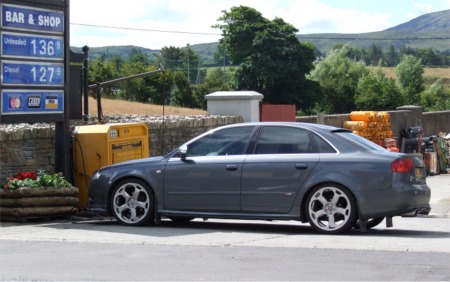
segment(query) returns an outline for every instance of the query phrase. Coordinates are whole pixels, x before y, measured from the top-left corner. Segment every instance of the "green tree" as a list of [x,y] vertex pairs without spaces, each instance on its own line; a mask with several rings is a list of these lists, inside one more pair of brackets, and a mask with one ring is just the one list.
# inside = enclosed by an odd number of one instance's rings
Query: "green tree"
[[381,68],[381,64],[379,64],[375,74],[368,73],[359,79],[355,97],[356,110],[371,110],[382,111],[393,110],[400,106],[404,105],[404,99],[400,90],[395,83],[395,80],[386,78]]
[[229,81],[229,73],[225,73],[221,68],[216,68],[210,72],[207,76],[205,80],[202,84],[192,85],[192,93],[197,103],[196,106],[197,108],[206,109],[206,102],[205,95],[207,95],[217,91],[227,91],[232,90],[231,86],[226,82]]
[[197,79],[197,75],[198,71],[201,66],[201,58],[193,49],[188,47],[181,49],[178,47],[169,46],[171,47],[163,47],[158,58],[157,62],[162,64],[165,70],[181,72],[186,76],[190,83],[195,83]]
[[317,104],[317,110],[329,113],[346,113],[355,109],[354,99],[359,79],[365,75],[369,75],[369,71],[363,63],[353,61],[347,57],[348,49],[348,45],[344,45],[342,48],[333,50],[325,59],[321,61],[311,73],[310,78],[319,83],[322,89],[323,97]]
[[442,64],[442,62],[441,58],[438,53],[433,50],[433,48],[421,48],[417,49],[416,57],[421,59],[422,60],[422,64],[426,66],[438,66]]
[[421,62],[421,60],[411,55],[404,55],[399,63],[396,68],[397,81],[406,97],[407,101],[405,102],[412,104],[418,104],[420,99],[420,92],[424,90],[423,83],[423,78],[424,68]]
[[368,61],[370,65],[374,66],[378,65],[378,64],[380,60],[383,60],[384,56],[384,54],[381,48],[375,44],[373,43],[371,47],[368,51],[367,53],[368,57]]
[[446,88],[441,78],[434,83],[431,86],[428,90],[422,93],[421,98],[421,105],[425,111],[441,111],[450,110],[450,89]]
[[[171,103],[179,106],[188,107],[200,107],[197,105],[201,104],[196,97],[191,84],[201,83],[204,76],[206,76],[206,71],[201,69],[202,64],[200,56],[196,53],[188,46],[182,49],[173,46],[162,48],[160,55],[157,59],[157,63],[161,64],[165,70],[169,72],[173,83],[171,89],[174,89],[169,96],[167,96]],[[169,83],[167,79],[165,83]]]
[[388,67],[392,67],[397,65],[399,62],[399,56],[395,48],[391,43],[388,47],[388,49],[385,55],[385,62]]
[[[138,77],[120,82],[120,95],[122,99],[129,101],[148,102],[148,93],[146,93],[143,81],[143,77]],[[126,62],[122,68],[122,77],[125,77],[134,75],[145,72],[147,71],[146,67],[139,63],[133,64]]]
[[181,49],[177,47],[169,46],[171,47],[163,47],[160,52],[160,56],[158,56],[157,61],[157,63],[161,63],[163,67],[164,70],[173,71],[183,71],[185,68],[185,55]]
[[133,48],[129,54],[128,55],[127,59],[127,63],[131,64],[135,64],[137,63],[141,64],[146,67],[150,65],[151,65],[151,61],[149,57],[144,53],[143,52],[141,48]]
[[149,88],[149,97],[148,102],[153,104],[162,105],[168,105],[172,99],[171,94],[174,87],[174,77],[175,73],[168,71],[163,71],[155,74],[143,77],[145,85]]
[[212,26],[222,30],[223,37],[219,42],[219,50],[225,50],[232,63],[239,66],[234,75],[234,88],[242,90],[251,90],[263,93],[265,101],[274,104],[294,103],[302,107],[308,107],[314,104],[313,100],[303,99],[302,94],[307,86],[305,74],[309,73],[313,66],[315,48],[310,44],[300,43],[296,35],[297,29],[277,17],[271,21],[262,17],[261,13],[249,7],[240,6],[231,8],[229,12],[223,10],[223,16],[217,20],[225,23]]
[[183,73],[179,72],[178,71],[175,75],[175,81],[176,89],[172,97],[174,103],[179,106],[184,107],[192,108],[196,108],[198,103],[193,95],[193,92],[188,81],[186,77]]
[[[109,81],[115,78],[117,74],[115,70],[114,65],[110,60],[105,60],[101,58],[100,59],[96,59],[89,62],[89,69],[88,71],[89,75],[89,79],[88,84],[91,85],[102,82]],[[117,86],[109,86],[102,89],[102,95],[107,96],[112,96],[113,90]]]
[[[155,103],[160,104],[164,102],[163,97],[170,96],[170,90],[173,83],[173,78],[169,74],[163,73],[158,73],[154,72],[144,76],[136,77],[126,80],[120,83],[120,94],[123,99],[131,101],[137,101],[143,103]],[[121,65],[121,77],[125,77],[132,76],[148,72],[152,72],[159,69],[142,50],[138,48],[134,48],[125,61]]]

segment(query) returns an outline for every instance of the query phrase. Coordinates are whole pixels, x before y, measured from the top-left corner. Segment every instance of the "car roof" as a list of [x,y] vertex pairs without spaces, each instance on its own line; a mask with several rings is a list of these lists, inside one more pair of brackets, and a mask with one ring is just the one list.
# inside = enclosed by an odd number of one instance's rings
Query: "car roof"
[[297,122],[243,122],[245,123],[234,124],[221,127],[221,128],[226,127],[249,126],[262,126],[266,125],[285,126],[290,126],[299,127],[312,130],[318,130],[330,132],[337,131],[346,131],[348,132],[349,130],[337,127],[327,125],[311,123]]

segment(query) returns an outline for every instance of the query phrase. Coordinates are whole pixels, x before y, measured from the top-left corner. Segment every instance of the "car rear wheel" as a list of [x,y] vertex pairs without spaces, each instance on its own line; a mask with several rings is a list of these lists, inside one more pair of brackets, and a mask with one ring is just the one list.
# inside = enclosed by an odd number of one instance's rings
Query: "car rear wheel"
[[[380,224],[384,219],[384,217],[380,217],[382,218],[372,218],[366,221],[365,221],[367,230],[368,229],[370,229]],[[359,220],[358,220],[355,225],[354,227],[357,229],[361,229],[360,228]]]
[[152,220],[154,220],[154,196],[149,186],[141,180],[135,179],[127,179],[118,184],[113,191],[111,201],[112,201],[111,208],[114,216],[121,224],[137,226],[148,224]]
[[309,223],[313,229],[320,233],[329,234],[338,234],[349,230],[355,225],[357,216],[355,200],[349,191],[343,187],[333,184],[328,184],[315,187],[308,196],[305,209],[306,215]]

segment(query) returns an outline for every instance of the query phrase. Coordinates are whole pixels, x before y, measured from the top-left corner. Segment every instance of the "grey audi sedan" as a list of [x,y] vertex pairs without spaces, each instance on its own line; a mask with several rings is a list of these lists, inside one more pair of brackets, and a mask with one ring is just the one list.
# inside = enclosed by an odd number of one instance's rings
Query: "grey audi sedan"
[[256,220],[294,220],[304,223],[308,222],[313,229],[321,233],[337,234],[356,228],[363,230],[374,227],[385,219],[388,227],[392,226],[392,216],[413,216],[430,213],[430,190],[426,183],[426,174],[422,155],[391,152],[345,129],[323,125],[303,123],[264,122],[234,124],[213,129],[189,141],[165,156],[147,158],[124,162],[101,168],[93,174],[88,191],[90,213],[106,216],[114,216],[120,223],[133,226],[159,222],[162,217],[177,221],[189,221],[195,218],[249,219]]

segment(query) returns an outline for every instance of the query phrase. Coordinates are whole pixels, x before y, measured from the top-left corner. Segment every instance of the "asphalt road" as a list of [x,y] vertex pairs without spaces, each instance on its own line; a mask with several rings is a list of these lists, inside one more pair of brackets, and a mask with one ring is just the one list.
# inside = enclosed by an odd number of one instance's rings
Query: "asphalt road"
[[427,181],[432,190],[432,211],[428,217],[403,218],[395,217],[393,228],[385,228],[384,223],[372,230],[362,233],[355,230],[343,235],[318,235],[306,224],[278,221],[273,222],[253,221],[210,220],[205,222],[200,219],[184,224],[164,220],[161,225],[146,227],[124,227],[109,219],[71,222],[64,220],[45,222],[12,223],[0,222],[0,281],[60,280],[116,280],[266,280],[419,280],[450,281],[450,174],[428,177]]

